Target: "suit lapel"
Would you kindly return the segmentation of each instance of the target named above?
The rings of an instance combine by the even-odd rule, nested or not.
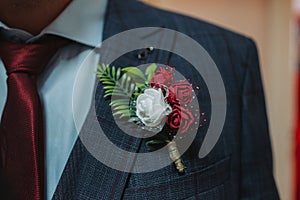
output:
[[[130,174],[112,169],[103,164],[92,156],[83,144],[79,137],[70,156],[55,193],[52,199],[121,199]],[[104,29],[103,36],[104,40],[120,32],[131,29],[141,27],[163,27],[163,25],[152,12],[151,8],[140,3],[134,0],[122,1],[124,0],[109,0],[108,3]],[[87,121],[85,123],[82,132],[88,133],[94,129],[95,124],[91,125],[91,119],[97,118],[101,126],[105,133],[109,131],[108,138],[119,147],[127,151],[136,152],[140,150],[141,140],[127,135],[121,131],[113,121],[108,104],[103,99],[103,89],[101,84],[96,85],[95,96],[95,110],[92,108]],[[131,52],[116,61],[114,64],[121,67],[132,66],[137,66],[146,63],[156,62],[159,63],[166,63],[170,57],[168,52],[156,50],[145,60],[139,60],[137,57],[138,51]]]

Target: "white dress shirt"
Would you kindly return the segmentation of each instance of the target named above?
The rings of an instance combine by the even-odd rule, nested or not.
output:
[[[102,40],[103,26],[107,0],[77,0],[71,2],[69,6],[48,26],[38,35],[34,36],[22,30],[10,28],[0,22],[0,35],[7,37],[12,40],[16,40],[30,42],[35,40],[46,34],[53,34],[76,41],[74,43],[59,50],[50,62],[38,81],[38,88],[44,107],[45,124],[46,152],[45,158],[46,166],[46,199],[52,199],[54,193],[58,183],[83,123],[91,105],[93,91],[96,77],[95,73],[97,65],[100,56],[91,51],[96,47],[100,47]],[[2,61],[0,59],[0,116],[2,114],[6,99],[7,93],[6,81],[7,77]],[[74,122],[74,113],[81,117]],[[77,105],[73,104],[75,98],[79,98],[74,102],[78,102]]]

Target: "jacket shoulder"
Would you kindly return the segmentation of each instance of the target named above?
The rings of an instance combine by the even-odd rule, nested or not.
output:
[[[183,32],[188,35],[207,34],[222,35],[227,37],[230,39],[232,39],[244,41],[251,39],[251,38],[240,33],[238,33],[229,29],[201,19],[197,19],[190,16],[188,16],[170,11],[165,10],[151,6],[141,2],[140,3],[139,1],[137,6],[142,10],[149,10],[149,13],[152,13],[152,15],[156,16],[157,20],[164,23],[166,26],[166,28],[173,28],[176,30]]]
[[[244,80],[246,70],[249,66],[249,59],[250,55],[255,55],[256,62],[258,59],[258,52],[254,40],[247,36],[228,29],[200,19],[196,19],[192,17],[156,8],[140,3],[140,6],[145,7],[142,9],[148,9],[152,16],[155,16],[157,21],[162,21],[166,28],[172,29],[187,35],[196,41],[207,51],[218,67],[221,73],[222,74],[227,77],[231,77],[237,80],[233,80],[239,87],[241,90]],[[234,77],[233,74],[237,74]]]

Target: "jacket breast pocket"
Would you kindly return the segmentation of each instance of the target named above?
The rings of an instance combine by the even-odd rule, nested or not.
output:
[[[129,184],[124,193],[124,200],[139,199],[146,199],[150,200],[155,199],[166,199],[179,200],[186,199],[190,200],[195,199],[223,199],[225,195],[224,190],[224,182],[229,179],[230,173],[230,156],[225,158],[207,166],[203,168],[192,171],[181,176],[177,174],[170,175],[163,169],[159,171],[146,174],[133,174],[131,179],[136,179],[134,186]],[[141,187],[138,186],[140,182]]]

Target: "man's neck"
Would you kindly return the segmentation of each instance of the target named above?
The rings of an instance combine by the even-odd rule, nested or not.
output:
[[[10,27],[24,30],[34,35],[38,34],[58,16],[67,6],[72,0],[58,0],[54,1],[44,0],[0,0],[0,21],[1,21]]]

